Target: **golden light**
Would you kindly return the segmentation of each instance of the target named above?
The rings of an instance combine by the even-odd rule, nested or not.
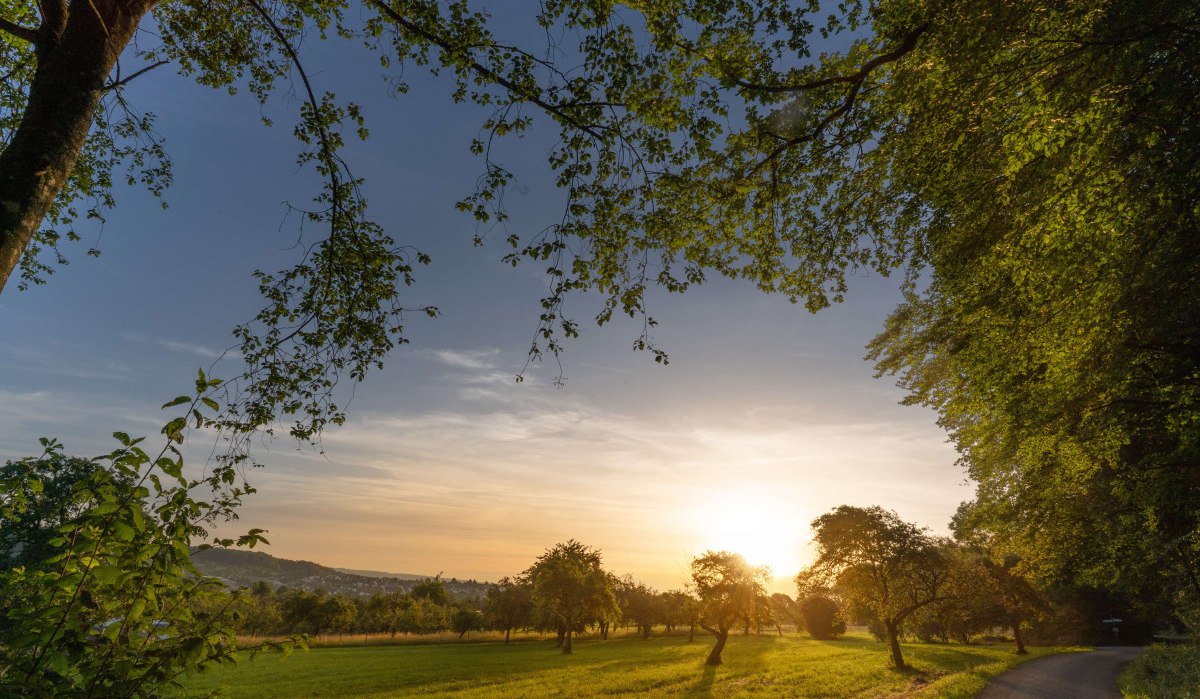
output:
[[[803,566],[804,550],[809,534],[806,516],[801,515],[795,506],[760,490],[744,490],[733,494],[726,493],[712,500],[714,508],[707,512],[697,513],[696,524],[700,534],[699,541],[702,550],[726,550],[741,554],[751,565],[769,565],[773,577],[791,579]]]

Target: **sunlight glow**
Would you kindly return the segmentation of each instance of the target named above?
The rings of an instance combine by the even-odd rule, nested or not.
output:
[[[726,550],[742,554],[750,564],[770,566],[772,577],[790,579],[803,567],[805,543],[809,537],[807,518],[799,513],[796,507],[775,496],[756,490],[746,490],[719,498],[727,504],[716,513],[701,513],[697,521],[702,549]]]

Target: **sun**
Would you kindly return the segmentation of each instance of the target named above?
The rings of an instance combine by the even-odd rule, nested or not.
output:
[[[727,505],[714,512],[710,511],[701,515],[699,525],[703,533],[700,538],[704,549],[731,551],[742,555],[750,564],[769,566],[773,577],[790,579],[803,567],[802,557],[805,546],[804,540],[808,529],[795,507],[776,497],[760,493],[748,493],[733,498],[723,497]]]

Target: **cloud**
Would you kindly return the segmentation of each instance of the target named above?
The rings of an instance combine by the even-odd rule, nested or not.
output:
[[[422,353],[433,357],[438,361],[448,366],[465,369],[478,370],[493,369],[494,365],[491,359],[499,354],[499,350],[495,349],[476,351],[460,351],[448,350],[430,350]]]
[[[159,339],[157,343],[161,346],[172,351],[200,356],[209,359],[220,359],[224,358],[237,359],[242,357],[240,351],[230,348],[221,350],[197,344],[168,340],[163,340]]]

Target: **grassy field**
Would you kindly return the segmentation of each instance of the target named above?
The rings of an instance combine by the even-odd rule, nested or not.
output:
[[[713,669],[702,664],[711,644],[707,636],[690,643],[683,637],[578,641],[574,655],[564,656],[548,641],[529,641],[511,644],[483,643],[315,648],[288,656],[262,655],[233,667],[204,672],[188,681],[189,689],[202,692],[222,689],[232,699],[280,699],[290,697],[511,697],[639,695],[689,697],[972,697],[990,677],[1019,662],[1010,645],[980,646],[905,644],[904,652],[915,671],[903,674],[888,669],[885,645],[858,634],[833,642],[815,641],[795,634],[783,637],[771,636],[731,637],[722,666]],[[1048,653],[1050,649],[1034,649],[1028,658]]]

